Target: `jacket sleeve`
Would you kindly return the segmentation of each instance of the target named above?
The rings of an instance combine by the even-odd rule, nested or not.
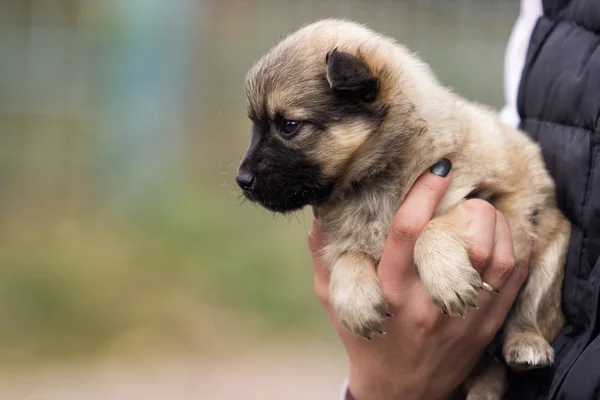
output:
[[[589,312],[589,325],[575,337],[568,339],[571,343],[570,353],[554,375],[548,398],[554,400],[600,400],[600,257],[597,261],[589,280],[590,295],[586,302]]]
[[[558,388],[553,398],[564,400],[598,400],[600,397],[600,336],[596,335],[595,339],[590,343],[587,346],[577,359]]]

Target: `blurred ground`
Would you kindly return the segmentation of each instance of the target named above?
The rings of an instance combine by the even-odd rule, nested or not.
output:
[[[241,399],[256,400],[329,400],[338,398],[345,373],[345,360],[330,349],[307,349],[301,353],[272,349],[267,351],[256,351],[241,359],[209,360],[196,361],[183,359],[157,360],[141,366],[118,364],[106,364],[71,366],[0,378],[0,399],[36,400],[127,400],[134,399],[157,400]]]

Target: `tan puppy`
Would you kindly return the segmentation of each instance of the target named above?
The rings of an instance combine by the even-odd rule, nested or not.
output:
[[[417,178],[437,161],[445,157],[453,162],[453,178],[450,188],[415,246],[414,262],[433,302],[448,315],[464,315],[470,306],[475,308],[482,280],[468,259],[465,220],[458,206],[468,196],[487,199],[508,218],[513,236],[516,268],[530,268],[528,279],[504,326],[503,351],[506,363],[519,368],[545,367],[553,362],[552,342],[564,323],[559,300],[570,225],[556,207],[553,183],[544,166],[540,148],[519,131],[499,122],[494,112],[460,98],[441,85],[425,64],[401,45],[358,24],[339,20],[325,20],[306,26],[283,40],[253,67],[246,78],[250,118],[253,122],[252,139],[236,178],[248,198],[275,212],[292,212],[306,205],[314,205],[329,236],[325,257],[331,268],[330,301],[344,325],[354,334],[368,337],[378,331],[388,311],[375,271],[395,212]],[[469,399],[499,399],[504,389],[503,374],[488,369],[470,388]]]

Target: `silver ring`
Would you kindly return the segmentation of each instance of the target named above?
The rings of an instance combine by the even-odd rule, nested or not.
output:
[[[500,294],[500,291],[496,289],[492,286],[489,284],[485,282],[482,282],[481,290],[482,289],[492,294],[496,295]]]

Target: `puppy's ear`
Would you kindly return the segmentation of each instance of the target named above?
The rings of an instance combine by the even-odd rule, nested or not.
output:
[[[327,73],[327,79],[331,88],[337,91],[344,95],[349,95],[365,102],[372,102],[376,99],[379,89],[379,80],[375,77],[366,63],[359,58],[348,53],[338,51],[337,48],[326,55]]]

